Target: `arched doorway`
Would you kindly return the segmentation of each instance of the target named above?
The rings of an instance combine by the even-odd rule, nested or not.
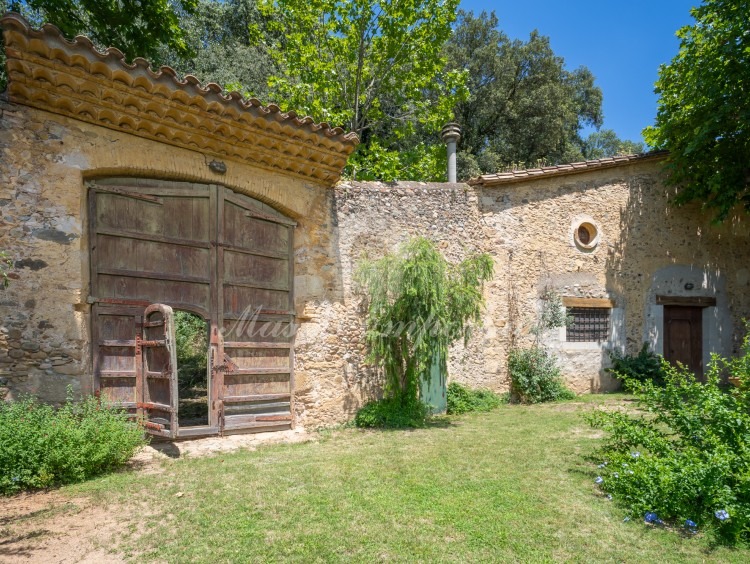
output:
[[[93,367],[96,385],[101,395],[148,419],[154,407],[146,400],[145,385],[149,378],[176,378],[179,367],[161,366],[161,376],[147,369],[144,350],[175,341],[168,333],[150,343],[143,336],[154,329],[144,317],[144,309],[153,304],[163,304],[171,308],[164,316],[173,316],[172,309],[193,312],[209,323],[208,424],[180,429],[177,423],[167,423],[164,414],[179,410],[176,396],[167,403],[159,403],[160,416],[151,433],[170,437],[287,428],[292,424],[293,379],[292,362],[293,304],[293,230],[296,223],[265,204],[221,186],[134,178],[111,178],[90,183],[89,192]],[[175,327],[173,318],[164,327]]]

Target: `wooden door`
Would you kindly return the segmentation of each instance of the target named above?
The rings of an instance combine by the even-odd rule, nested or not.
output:
[[[143,319],[142,336],[136,334],[136,358],[141,361],[136,380],[137,398],[136,408],[146,431],[154,435],[170,438],[176,438],[178,434],[178,390],[174,319],[172,307],[161,304],[155,304],[146,308]]]
[[[702,379],[703,375],[702,324],[702,314],[703,308],[695,306],[664,305],[664,358],[674,364],[678,362],[689,368],[694,373],[698,379]]]
[[[221,400],[223,430],[269,430],[273,428],[287,428],[292,425],[293,359],[292,355],[293,307],[292,237],[295,223],[264,204],[222,188],[219,193],[218,273],[219,277],[218,307],[221,332],[216,340],[217,355],[222,359],[214,376],[217,395]]]
[[[198,429],[182,429],[181,436],[216,433],[220,430],[260,429],[290,426],[292,422],[293,360],[292,236],[295,223],[267,205],[220,186],[128,178],[114,178],[92,182],[89,195],[92,325],[95,382],[101,394],[134,413],[143,387],[136,385],[136,335],[141,329],[144,308],[155,302],[201,315],[210,325],[209,426]],[[160,414],[165,433],[173,427],[169,410]]]

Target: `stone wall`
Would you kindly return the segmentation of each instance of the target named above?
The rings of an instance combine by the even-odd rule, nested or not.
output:
[[[568,385],[578,392],[614,390],[619,384],[608,375],[609,351],[615,349],[636,353],[646,341],[659,353],[663,352],[661,309],[654,300],[657,293],[678,296],[715,296],[718,303],[704,314],[704,361],[713,352],[736,354],[742,334],[742,319],[750,314],[747,261],[750,228],[742,216],[716,227],[697,205],[675,208],[668,204],[670,193],[662,184],[659,160],[636,163],[567,175],[517,180],[495,187],[408,183],[342,183],[335,189],[334,200],[346,315],[353,318],[362,301],[353,289],[350,278],[360,256],[379,256],[414,235],[432,237],[450,260],[458,260],[475,251],[490,252],[495,262],[494,278],[484,287],[487,304],[482,327],[476,328],[467,348],[458,343],[450,354],[449,379],[502,391],[508,390],[507,356],[511,346],[529,346],[538,338],[531,332],[538,319],[545,291],[552,290],[563,297],[610,299],[613,303],[610,340],[603,343],[568,343],[564,328],[545,332],[539,340],[558,356]],[[598,244],[592,249],[581,249],[574,241],[574,231],[581,222],[592,222],[598,229]],[[362,364],[358,349],[346,348],[352,371]]]
[[[51,402],[61,401],[69,384],[77,394],[93,390],[90,354],[86,180],[111,176],[132,176],[224,185],[265,202],[299,222],[294,236],[295,305],[298,327],[295,344],[295,412],[297,424],[310,428],[346,421],[368,399],[379,395],[381,380],[364,361],[364,301],[351,279],[362,256],[375,258],[419,234],[433,239],[450,260],[457,261],[476,251],[489,252],[495,261],[494,277],[485,287],[486,310],[468,345],[456,344],[450,353],[448,378],[500,391],[508,389],[506,361],[511,346],[529,346],[535,338],[531,331],[540,310],[544,291],[551,288],[564,297],[612,299],[612,338],[606,343],[567,343],[563,331],[551,331],[540,338],[560,359],[568,383],[578,392],[608,390],[617,385],[605,373],[608,348],[619,347],[635,353],[646,340],[661,353],[661,307],[655,301],[656,294],[717,297],[705,318],[704,349],[730,354],[738,349],[742,318],[750,315],[747,220],[742,216],[717,227],[696,207],[672,208],[660,179],[659,163],[652,160],[568,175],[519,180],[493,187],[405,182],[393,184],[343,182],[332,189],[306,180],[267,171],[245,162],[227,160],[227,174],[220,176],[210,170],[203,154],[26,107],[0,102],[0,245],[15,261],[10,287],[0,292],[0,395],[10,399],[29,392]],[[583,250],[574,241],[574,230],[582,220],[594,223],[600,234],[596,248]]]
[[[0,101],[0,249],[5,250],[14,262],[9,288],[0,291],[0,395],[10,400],[28,392],[54,404],[64,400],[68,385],[77,394],[93,391],[90,334],[88,223],[86,182],[90,179],[115,176],[145,177],[223,185],[267,203],[299,222],[295,235],[296,307],[302,319],[308,302],[342,296],[331,228],[331,208],[326,188],[307,180],[267,171],[249,164],[227,160],[226,174],[219,175],[209,169],[207,155],[81,122],[40,110]],[[307,336],[304,323],[299,335],[302,343]],[[297,358],[302,365],[308,360],[302,354]]]

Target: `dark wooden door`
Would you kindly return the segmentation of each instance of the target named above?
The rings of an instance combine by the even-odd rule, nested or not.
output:
[[[222,359],[221,370],[215,377],[218,395],[222,400],[223,430],[230,431],[246,429],[261,430],[290,427],[293,416],[293,366],[292,347],[294,311],[293,304],[292,238],[295,223],[264,204],[234,193],[226,188],[219,190],[218,274],[220,279],[217,305],[220,316],[221,338],[217,344]]]
[[[674,364],[678,362],[689,368],[699,379],[703,378],[702,323],[702,316],[703,308],[694,306],[687,306],[664,305],[664,358]]]
[[[90,190],[91,291],[94,370],[98,390],[104,396],[135,413],[141,388],[136,385],[136,335],[140,330],[145,307],[156,302],[200,315],[210,323],[209,425],[201,431],[184,429],[184,435],[217,431],[290,426],[292,422],[293,363],[292,334],[293,308],[292,236],[295,223],[267,205],[220,186],[141,179],[120,178],[95,181]],[[172,413],[163,410],[160,419],[171,419]]]

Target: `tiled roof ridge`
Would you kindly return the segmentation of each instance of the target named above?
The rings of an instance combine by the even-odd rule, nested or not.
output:
[[[17,27],[29,37],[41,39],[46,35],[54,35],[72,48],[82,47],[94,54],[102,61],[116,61],[127,71],[139,69],[145,70],[155,82],[167,77],[180,89],[192,88],[197,94],[204,95],[211,93],[215,94],[226,102],[235,104],[242,110],[256,108],[263,113],[270,114],[278,113],[285,120],[292,120],[294,124],[314,132],[320,132],[331,138],[337,138],[343,143],[359,144],[359,139],[355,132],[346,133],[341,127],[332,127],[326,122],[316,123],[310,115],[300,119],[295,111],[282,112],[279,106],[272,103],[265,106],[256,98],[245,99],[237,91],[225,92],[217,83],[209,82],[204,86],[198,78],[189,74],[180,80],[176,71],[168,66],[161,66],[155,73],[148,60],[140,57],[133,59],[132,63],[127,63],[125,56],[120,50],[111,46],[101,52],[87,36],[79,35],[72,40],[67,39],[56,25],[46,23],[36,31],[20,13],[8,12],[0,20],[0,27]]]
[[[471,186],[489,186],[514,182],[527,179],[543,177],[559,176],[594,170],[619,166],[637,161],[654,160],[663,158],[669,153],[663,149],[639,154],[621,155],[572,163],[527,169],[523,169],[507,172],[482,175],[467,182]]]

